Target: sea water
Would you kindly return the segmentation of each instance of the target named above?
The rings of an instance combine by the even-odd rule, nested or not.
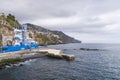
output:
[[[120,80],[120,44],[82,44],[77,43],[73,44],[68,44],[54,45],[48,46],[48,48],[59,49],[61,49],[64,53],[69,54],[74,54],[75,56],[75,60],[73,61],[69,61],[58,59],[49,58],[44,56],[36,59],[25,62],[26,63],[22,66],[20,66],[12,67],[0,70],[0,80]],[[80,48],[98,49],[100,49],[95,51],[93,50],[88,51],[84,50],[80,50]]]

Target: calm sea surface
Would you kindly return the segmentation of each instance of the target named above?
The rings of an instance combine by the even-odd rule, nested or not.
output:
[[[76,57],[74,61],[68,61],[56,59],[52,59],[47,57],[43,57],[24,62],[24,65],[22,66],[8,68],[0,70],[0,80],[120,80],[120,44],[79,44],[75,43],[77,44],[71,44],[55,45],[47,46],[50,48],[62,49],[64,53],[69,54],[74,54]],[[97,51],[83,51],[79,49],[81,48],[91,48],[91,49],[95,48],[99,49],[103,49],[105,50]]]

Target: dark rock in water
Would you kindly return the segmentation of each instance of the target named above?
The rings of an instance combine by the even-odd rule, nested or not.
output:
[[[75,50],[77,49],[72,49]]]
[[[15,64],[21,61],[21,58],[19,57],[15,57],[17,58],[13,58],[3,59],[0,61],[0,69],[2,69],[12,65],[13,64]]]
[[[6,67],[4,65],[0,65],[0,69],[2,69]]]
[[[23,66],[23,64],[18,65],[21,66]]]
[[[89,51],[99,51],[101,49],[96,49],[84,48],[80,48],[80,50]]]
[[[68,49],[63,49],[65,51]]]

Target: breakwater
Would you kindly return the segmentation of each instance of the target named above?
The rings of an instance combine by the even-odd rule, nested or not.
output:
[[[41,58],[39,57],[46,56],[51,58],[62,59],[69,60],[70,61],[75,59],[75,56],[73,55],[64,54],[61,50],[54,49],[50,49],[44,48],[45,49],[41,48],[43,49],[38,49],[24,50],[12,52],[9,52],[0,54],[0,64],[1,62],[0,67],[2,68],[6,65],[14,64],[14,63],[18,62],[18,57],[19,59],[19,61],[23,61],[36,58]],[[6,63],[8,64],[5,64]]]

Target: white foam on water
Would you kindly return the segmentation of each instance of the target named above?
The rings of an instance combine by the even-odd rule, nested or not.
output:
[[[18,63],[24,65],[29,65],[37,60],[35,59],[29,59],[29,60],[22,62]]]
[[[31,59],[23,62],[20,62],[16,64],[6,65],[5,68],[9,68],[21,66],[26,65],[32,65],[30,64],[36,61],[36,59]]]

